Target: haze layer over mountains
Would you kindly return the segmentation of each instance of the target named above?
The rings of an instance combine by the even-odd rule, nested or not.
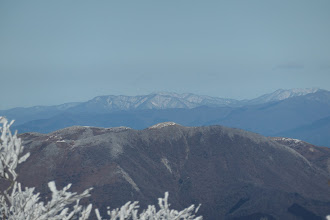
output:
[[[115,127],[124,126],[136,129],[143,129],[161,122],[172,121],[187,126],[222,125],[239,128],[269,136],[276,136],[296,138],[321,146],[330,146],[329,132],[330,128],[330,92],[322,89],[298,89],[284,90],[280,89],[272,93],[263,95],[257,98],[249,100],[237,100],[190,94],[162,93],[153,93],[148,95],[134,96],[98,96],[86,102],[78,103],[70,103],[54,106],[39,106],[27,108],[17,108],[0,111],[0,115],[5,116],[9,119],[16,119],[15,127],[20,133],[27,132],[35,132],[48,133],[63,128],[75,125],[103,127]]]
[[[329,193],[330,165],[329,167],[330,148],[316,146],[312,144],[329,146],[330,91],[316,89],[295,89],[293,90],[278,90],[251,100],[237,100],[187,94],[165,93],[154,93],[144,96],[101,96],[82,103],[69,103],[57,106],[42,106],[4,110],[0,114],[12,119],[17,119],[16,127],[20,132],[25,150],[31,152],[30,159],[19,167],[19,180],[29,186],[34,186],[43,196],[47,196],[47,182],[55,180],[59,187],[73,182],[73,191],[80,191],[91,187],[95,188],[89,201],[104,214],[107,206],[120,207],[128,201],[138,200],[143,208],[168,191],[172,207],[178,209],[194,204],[202,204],[199,214],[205,219],[252,220],[266,218],[272,220],[276,219],[301,220],[320,219],[330,213]]]

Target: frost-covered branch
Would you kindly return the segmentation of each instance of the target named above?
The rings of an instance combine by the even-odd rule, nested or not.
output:
[[[160,198],[158,203],[160,209],[157,211],[155,206],[149,205],[147,209],[142,211],[142,213],[138,214],[139,207],[138,202],[132,202],[134,203],[129,202],[127,203],[119,209],[118,208],[111,211],[109,207],[107,213],[109,217],[108,220],[122,220],[126,219],[139,220],[160,220],[164,219],[169,220],[202,220],[201,216],[197,217],[194,215],[198,212],[200,205],[196,208],[192,205],[185,209],[181,211],[174,210],[169,208],[170,204],[168,202],[168,192],[166,192],[164,198]],[[100,214],[98,209],[95,209],[96,215],[98,220],[107,220],[102,218]]]
[[[9,204],[5,203],[4,205],[5,200],[0,196],[0,202],[1,206],[0,211],[1,215],[7,217],[4,219],[13,220],[26,220],[30,219],[39,220],[67,220],[75,218],[76,219],[84,220],[88,219],[90,213],[93,205],[90,205],[85,208],[79,204],[80,199],[90,196],[89,192],[91,189],[86,190],[81,194],[67,192],[71,185],[70,184],[61,190],[57,190],[53,181],[48,184],[52,192],[52,199],[46,204],[40,200],[39,193],[35,193],[33,188],[27,188],[27,187],[23,190],[20,183],[15,182],[11,194],[6,194]]]
[[[29,157],[30,153],[28,153],[23,156],[20,155],[23,153],[24,147],[22,146],[21,139],[17,137],[17,131],[13,136],[10,130],[10,126],[15,122],[8,123],[7,119],[3,117],[0,117],[0,123],[4,125],[0,129],[1,134],[0,139],[0,177],[8,180],[15,181],[18,175],[15,170],[17,167],[17,165],[25,161]]]
[[[46,204],[40,200],[39,193],[35,193],[33,188],[26,187],[22,189],[21,184],[16,181],[18,175],[15,170],[18,164],[22,163],[31,155],[28,153],[21,157],[24,149],[22,145],[21,139],[17,137],[17,131],[13,136],[10,130],[13,121],[9,124],[6,118],[0,116],[0,122],[2,125],[0,129],[1,134],[0,139],[0,179],[2,179],[10,182],[10,187],[2,192],[0,196],[0,219],[7,220],[64,220],[75,219],[84,220],[88,219],[92,208],[91,204],[85,207],[79,204],[81,199],[90,196],[91,189],[86,190],[80,194],[68,192],[72,184],[68,185],[61,190],[57,190],[55,182],[49,182],[48,185],[52,193],[52,199],[48,202]]]

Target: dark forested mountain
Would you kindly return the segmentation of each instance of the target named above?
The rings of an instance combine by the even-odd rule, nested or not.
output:
[[[16,119],[15,128],[20,132],[38,132],[47,133],[70,126],[78,125],[85,126],[109,127],[124,126],[136,129],[143,129],[157,123],[171,121],[187,126],[197,126],[217,124],[243,129],[269,136],[281,136],[297,138],[319,145],[330,146],[329,126],[330,108],[330,91],[315,89],[293,89],[291,90],[278,90],[273,93],[264,95],[255,99],[241,101],[188,94],[164,93],[154,93],[144,96],[101,96],[82,103],[70,103],[65,105],[45,107],[19,108],[4,111],[0,111],[0,115],[6,116],[10,119]]]
[[[186,127],[173,123],[161,123],[143,130],[135,130],[123,127],[119,128],[70,127],[47,134],[27,133],[21,135],[26,150],[31,152],[30,158],[19,167],[19,181],[29,186],[34,186],[46,196],[48,181],[55,180],[59,188],[70,182],[73,183],[73,191],[81,191],[90,187],[94,187],[90,201],[104,212],[107,206],[118,207],[130,200],[139,200],[143,209],[148,204],[155,204],[156,198],[162,197],[165,191],[169,191],[172,208],[179,209],[192,204],[202,204],[199,214],[206,219],[288,219],[321,219],[330,212],[330,189],[328,182],[330,175],[326,159],[330,157],[328,148],[321,148],[291,139],[267,138],[251,132],[219,126],[193,127]]]

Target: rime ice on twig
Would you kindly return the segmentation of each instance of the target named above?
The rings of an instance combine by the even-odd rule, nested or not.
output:
[[[129,202],[127,203],[119,209],[118,208],[111,211],[109,207],[107,213],[110,218],[108,220],[120,220],[124,219],[141,220],[147,220],[151,219],[156,220],[164,219],[173,220],[202,220],[202,216],[196,217],[195,215],[199,209],[200,205],[196,208],[192,205],[185,209],[181,211],[174,210],[169,208],[170,204],[168,202],[168,192],[166,192],[164,198],[160,198],[158,203],[160,209],[157,211],[155,206],[149,205],[147,209],[138,214],[139,207],[138,202],[132,202],[134,203]],[[100,214],[98,209],[95,209],[96,215],[98,220],[107,220],[102,218]]]
[[[23,156],[22,155],[24,148],[21,141],[17,136],[17,131],[13,136],[10,130],[13,121],[9,124],[6,118],[0,116],[0,123],[3,125],[0,129],[1,134],[0,145],[0,175],[1,179],[11,182],[11,186],[0,194],[0,218],[8,220],[48,220],[64,220],[75,219],[84,220],[88,219],[92,208],[91,204],[85,207],[79,204],[80,199],[90,196],[90,189],[85,190],[84,192],[80,194],[69,192],[68,191],[72,184],[68,185],[61,190],[57,190],[54,182],[49,182],[48,185],[52,193],[52,198],[48,203],[40,202],[39,193],[35,193],[33,188],[28,188],[22,189],[21,184],[16,181],[18,175],[15,170],[18,164],[22,163],[31,155],[28,153]]]
[[[30,153],[28,153],[23,156],[20,155],[23,153],[24,148],[21,143],[21,141],[17,136],[17,131],[13,136],[10,130],[10,126],[12,125],[14,121],[10,123],[8,123],[7,119],[3,117],[0,117],[0,123],[4,125],[0,128],[1,135],[0,140],[0,177],[8,180],[10,179],[14,181],[15,181],[17,177],[17,173],[15,171],[17,165],[23,162],[29,157]]]

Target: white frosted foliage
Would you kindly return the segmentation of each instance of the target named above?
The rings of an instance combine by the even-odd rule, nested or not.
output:
[[[13,136],[9,128],[13,124],[14,120],[10,123],[5,119],[7,118],[0,117],[0,123],[4,125],[0,128],[1,135],[0,138],[0,177],[2,178],[16,180],[17,176],[17,174],[15,171],[17,165],[23,162],[28,158],[30,154],[28,153],[23,156],[19,156],[21,155],[24,149],[19,138],[17,138],[17,131]]]
[[[80,194],[68,192],[72,184],[68,185],[61,190],[57,190],[54,182],[49,182],[48,185],[52,193],[52,198],[47,203],[40,201],[39,193],[34,192],[35,189],[26,187],[23,190],[21,184],[16,181],[18,175],[15,171],[17,165],[23,162],[31,155],[28,153],[22,156],[24,148],[22,145],[21,140],[17,136],[17,131],[13,136],[9,129],[13,122],[9,123],[6,118],[0,116],[0,122],[2,126],[0,129],[1,133],[0,146],[0,179],[9,183],[9,187],[0,194],[0,219],[17,220],[64,220],[75,219],[84,220],[88,219],[92,208],[91,204],[85,207],[79,204],[80,199],[90,196],[90,189],[85,190],[84,192]]]
[[[200,204],[196,209],[194,205],[192,205],[187,208],[180,211],[175,210],[170,208],[170,204],[168,202],[168,192],[166,192],[164,198],[159,198],[158,201],[159,208],[158,212],[154,205],[149,205],[147,209],[142,211],[139,215],[138,211],[139,207],[138,202],[129,202],[127,203],[119,209],[112,210],[112,211],[108,210],[107,215],[108,213],[109,218],[103,219],[100,214],[98,209],[95,210],[96,214],[98,220],[122,220],[126,219],[139,220],[180,220],[178,219],[187,220],[202,220],[202,217],[200,215],[199,217],[195,216],[200,206]]]

